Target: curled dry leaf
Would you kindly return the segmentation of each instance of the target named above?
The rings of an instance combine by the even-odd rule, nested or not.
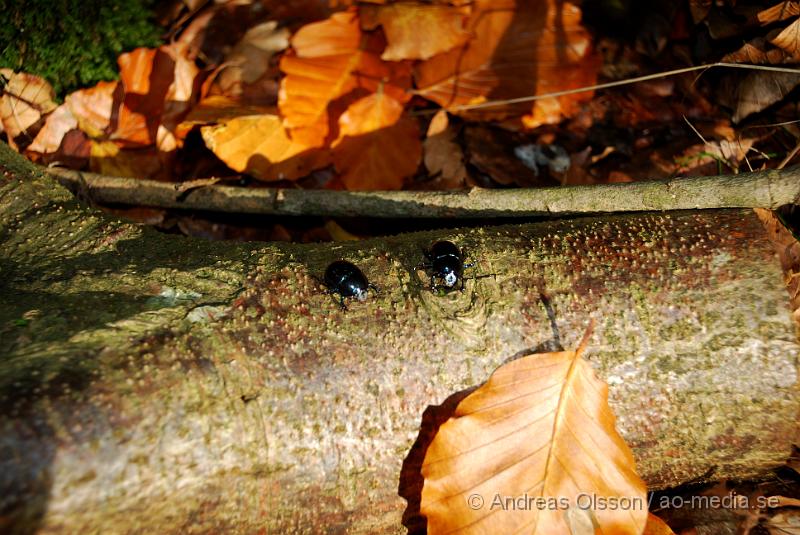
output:
[[[215,126],[201,127],[201,133],[207,146],[232,169],[243,172],[265,181],[272,181],[285,179],[292,180],[308,175],[312,170],[328,165],[330,161],[329,150],[309,147],[289,138],[282,125],[280,118],[275,115],[258,115],[231,119]]]
[[[381,6],[362,4],[359,10],[362,27],[367,30],[372,30],[381,25],[387,38],[387,46],[381,56],[382,60],[391,61],[410,59],[426,59],[464,44],[472,36],[465,28],[470,9],[446,5],[406,3],[395,3]]]
[[[11,145],[16,148],[16,138],[23,134],[27,136],[26,144],[34,138],[37,132],[36,128],[43,116],[53,111],[57,106],[54,101],[55,95],[53,90],[49,83],[40,77],[24,73],[14,73],[11,69],[3,68],[0,73],[7,81],[0,97],[0,121]]]
[[[175,43],[160,48],[174,60],[173,80],[166,93],[163,112],[157,131],[156,144],[158,149],[163,152],[170,152],[182,146],[182,138],[176,136],[174,131],[188,112],[191,106],[195,101],[200,89],[196,82],[200,71],[193,60],[187,59],[187,45],[180,43]]]
[[[218,92],[227,96],[235,97],[242,94],[244,85],[251,84],[255,82],[268,71],[270,60],[274,54],[288,47],[288,30],[284,28],[277,28],[277,21],[269,21],[250,28],[236,45],[226,59],[226,64],[217,76],[214,85]]]
[[[549,0],[545,2],[529,2],[476,0],[468,28],[475,37],[464,45],[430,59],[420,65],[415,75],[420,94],[451,110],[463,105],[477,104],[487,100],[509,99],[592,85],[596,82],[599,60],[592,50],[589,32],[580,24],[581,10],[572,3]],[[531,127],[547,122],[554,122],[575,111],[575,103],[591,98],[591,92],[534,102],[532,112],[525,125]],[[530,104],[519,104],[487,108],[479,112],[475,110],[467,113],[484,117],[492,117],[523,113],[531,110]]]
[[[759,12],[757,16],[759,22],[764,25],[783,20],[800,15],[800,2],[782,1],[773,6]]]
[[[55,153],[58,149],[64,137],[69,131],[78,127],[78,122],[66,104],[62,104],[47,117],[44,125],[27,149],[27,153],[35,153],[39,155],[44,155],[50,153]]]
[[[322,146],[328,141],[330,129],[329,103],[359,88],[373,94],[380,88],[400,102],[406,102],[409,98],[405,91],[410,87],[410,67],[405,63],[390,63],[382,61],[378,55],[376,44],[370,39],[362,36],[356,11],[352,9],[345,12],[335,14],[325,21],[302,27],[291,41],[295,52],[286,54],[281,58],[280,68],[286,75],[281,82],[278,104],[284,120],[284,126],[290,130],[291,137],[309,146]]]
[[[185,43],[178,42],[156,49],[139,48],[118,58],[121,81],[124,91],[124,97],[119,111],[118,122],[110,139],[127,146],[146,146],[156,143],[159,126],[163,125],[169,133],[173,130],[189,107],[194,96],[199,88],[195,88],[195,81],[199,71],[192,60],[186,57],[188,47]],[[168,151],[172,142],[162,133],[162,144]]]
[[[99,82],[95,87],[75,91],[66,97],[65,102],[72,114],[77,120],[79,128],[91,138],[99,138],[107,134],[110,128],[113,114],[117,109],[122,99],[122,87],[118,81],[112,82]]]
[[[588,340],[586,335],[578,350],[525,356],[504,365],[494,372],[488,381],[460,402],[450,420],[443,424],[428,448],[422,467],[423,483],[420,511],[427,519],[428,533],[472,534],[515,533],[543,534],[570,533],[570,526],[579,525],[587,516],[598,533],[642,534],[647,518],[646,486],[635,472],[633,454],[615,429],[615,418],[608,405],[608,386],[596,378],[590,365],[580,356]]]
[[[380,92],[360,99],[352,104],[339,118],[340,136],[333,144],[333,162],[348,190],[362,190],[400,189],[403,184],[403,179],[416,171],[421,157],[421,148],[419,128],[415,119],[403,116],[403,105],[387,94]]]
[[[800,18],[798,18],[771,40],[773,44],[788,53],[793,60],[800,60]]]
[[[765,39],[758,37],[743,45],[737,50],[725,55],[721,61],[725,62],[740,63],[765,64],[779,64],[791,61],[791,56],[785,51],[768,43]]]

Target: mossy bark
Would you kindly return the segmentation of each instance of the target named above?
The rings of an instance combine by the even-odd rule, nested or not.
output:
[[[307,245],[215,243],[161,234],[86,210],[53,181],[0,145],[0,285],[0,531],[56,533],[207,533],[350,533],[403,532],[399,521],[406,503],[396,494],[401,466],[417,435],[423,410],[484,381],[495,368],[520,351],[552,341],[554,334],[540,295],[549,295],[563,346],[575,346],[591,317],[598,323],[586,355],[609,385],[619,430],[634,450],[639,472],[653,489],[689,481],[761,476],[783,462],[798,434],[797,344],[778,260],[757,218],[749,210],[655,213],[410,234],[355,243]],[[454,239],[477,263],[475,274],[495,274],[467,282],[466,291],[434,296],[417,266],[421,249],[435,239]],[[342,312],[314,281],[334,258],[346,258],[360,265],[382,292]]]

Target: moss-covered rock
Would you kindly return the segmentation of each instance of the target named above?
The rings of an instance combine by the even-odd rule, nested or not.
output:
[[[120,53],[141,46],[158,45],[160,29],[153,20],[153,0],[6,0],[0,10],[0,66],[43,76],[52,84],[57,94],[61,95],[78,88],[92,85],[99,81],[118,78],[116,59]]]

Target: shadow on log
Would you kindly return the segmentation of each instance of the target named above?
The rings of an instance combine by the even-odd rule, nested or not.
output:
[[[551,323],[539,295],[548,294],[564,347],[574,347],[591,317],[597,325],[585,355],[608,383],[619,430],[635,452],[638,470],[653,490],[689,481],[760,477],[783,463],[798,435],[797,345],[779,262],[753,210],[653,213],[410,234],[355,243],[307,245],[214,243],[161,234],[86,210],[59,186],[2,146],[0,159],[0,530],[22,532],[402,533],[403,500],[397,493],[402,465],[418,435],[423,411],[460,391],[479,385],[509,356],[552,339]],[[468,282],[465,291],[436,295],[427,290],[419,251],[437,239],[451,239],[478,261],[481,271],[498,276]],[[337,257],[355,262],[382,290],[380,295],[341,311],[313,281]]]

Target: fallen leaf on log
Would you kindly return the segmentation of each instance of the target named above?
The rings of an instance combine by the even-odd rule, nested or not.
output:
[[[504,365],[494,372],[488,381],[460,402],[451,418],[442,425],[427,450],[422,467],[424,481],[420,511],[427,519],[428,533],[509,533],[524,532],[534,534],[570,533],[569,524],[580,523],[585,516],[604,533],[639,535],[646,525],[646,485],[636,473],[631,450],[616,431],[615,418],[608,405],[608,389],[581,355],[588,342],[588,331],[577,350],[529,355]]]

